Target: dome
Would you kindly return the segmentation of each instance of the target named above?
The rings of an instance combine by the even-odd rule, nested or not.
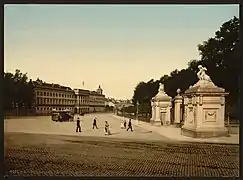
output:
[[[165,101],[170,101],[172,98],[165,93],[166,92],[161,91],[159,92],[158,93],[154,98],[154,100]]]

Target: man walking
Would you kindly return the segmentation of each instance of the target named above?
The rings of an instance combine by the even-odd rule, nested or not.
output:
[[[79,117],[77,119],[77,125],[76,132],[81,132],[81,129]]]
[[[133,132],[132,127],[131,119],[129,119],[127,132],[130,128],[131,130],[131,132],[132,130]]]
[[[93,130],[95,126],[97,130],[98,129],[97,125],[97,121],[96,116],[93,121]]]

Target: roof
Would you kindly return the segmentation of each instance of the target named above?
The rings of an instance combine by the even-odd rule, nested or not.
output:
[[[32,82],[34,87],[34,88],[38,87],[42,88],[40,87],[51,89],[56,89],[63,90],[72,91],[72,89],[70,87],[64,86],[58,84],[48,83],[40,81],[34,81]]]

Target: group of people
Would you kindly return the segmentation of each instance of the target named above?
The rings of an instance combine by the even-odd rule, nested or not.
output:
[[[105,126],[103,127],[105,127],[104,131],[105,129],[105,135],[111,135],[110,128],[108,121],[105,121]],[[77,121],[76,133],[77,132],[82,132],[81,129],[80,120],[78,116]],[[97,125],[97,118],[95,117],[93,121],[93,125],[92,129],[97,128],[95,129],[99,129]],[[133,131],[132,128],[132,126],[131,119],[129,119],[127,131],[128,131],[130,128],[132,132]],[[122,122],[122,126],[125,126],[122,128],[126,129],[126,119],[123,124]]]
[[[121,129],[126,129],[128,132],[129,128],[132,132],[133,131],[132,128],[132,126],[131,119],[129,119],[128,125],[128,129],[126,125],[127,123],[125,119],[123,124],[122,122],[121,124]]]

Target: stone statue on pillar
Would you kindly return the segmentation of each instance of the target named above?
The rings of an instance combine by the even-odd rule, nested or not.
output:
[[[177,89],[176,93],[177,91],[177,96],[181,96],[180,95],[181,90],[180,89]]]
[[[160,83],[159,84],[159,90],[160,92],[164,92],[164,84]]]
[[[197,138],[208,138],[215,137],[228,136],[228,133],[224,123],[225,113],[225,97],[229,94],[222,88],[218,87],[213,83],[211,79],[206,73],[207,69],[201,65],[198,66],[199,71],[197,74],[199,81],[187,90],[184,93],[184,124],[181,130],[182,135]]]
[[[197,74],[197,75],[200,81],[201,80],[212,82],[211,78],[206,74],[207,68],[202,66],[203,65],[199,65],[198,67],[199,71]]]

